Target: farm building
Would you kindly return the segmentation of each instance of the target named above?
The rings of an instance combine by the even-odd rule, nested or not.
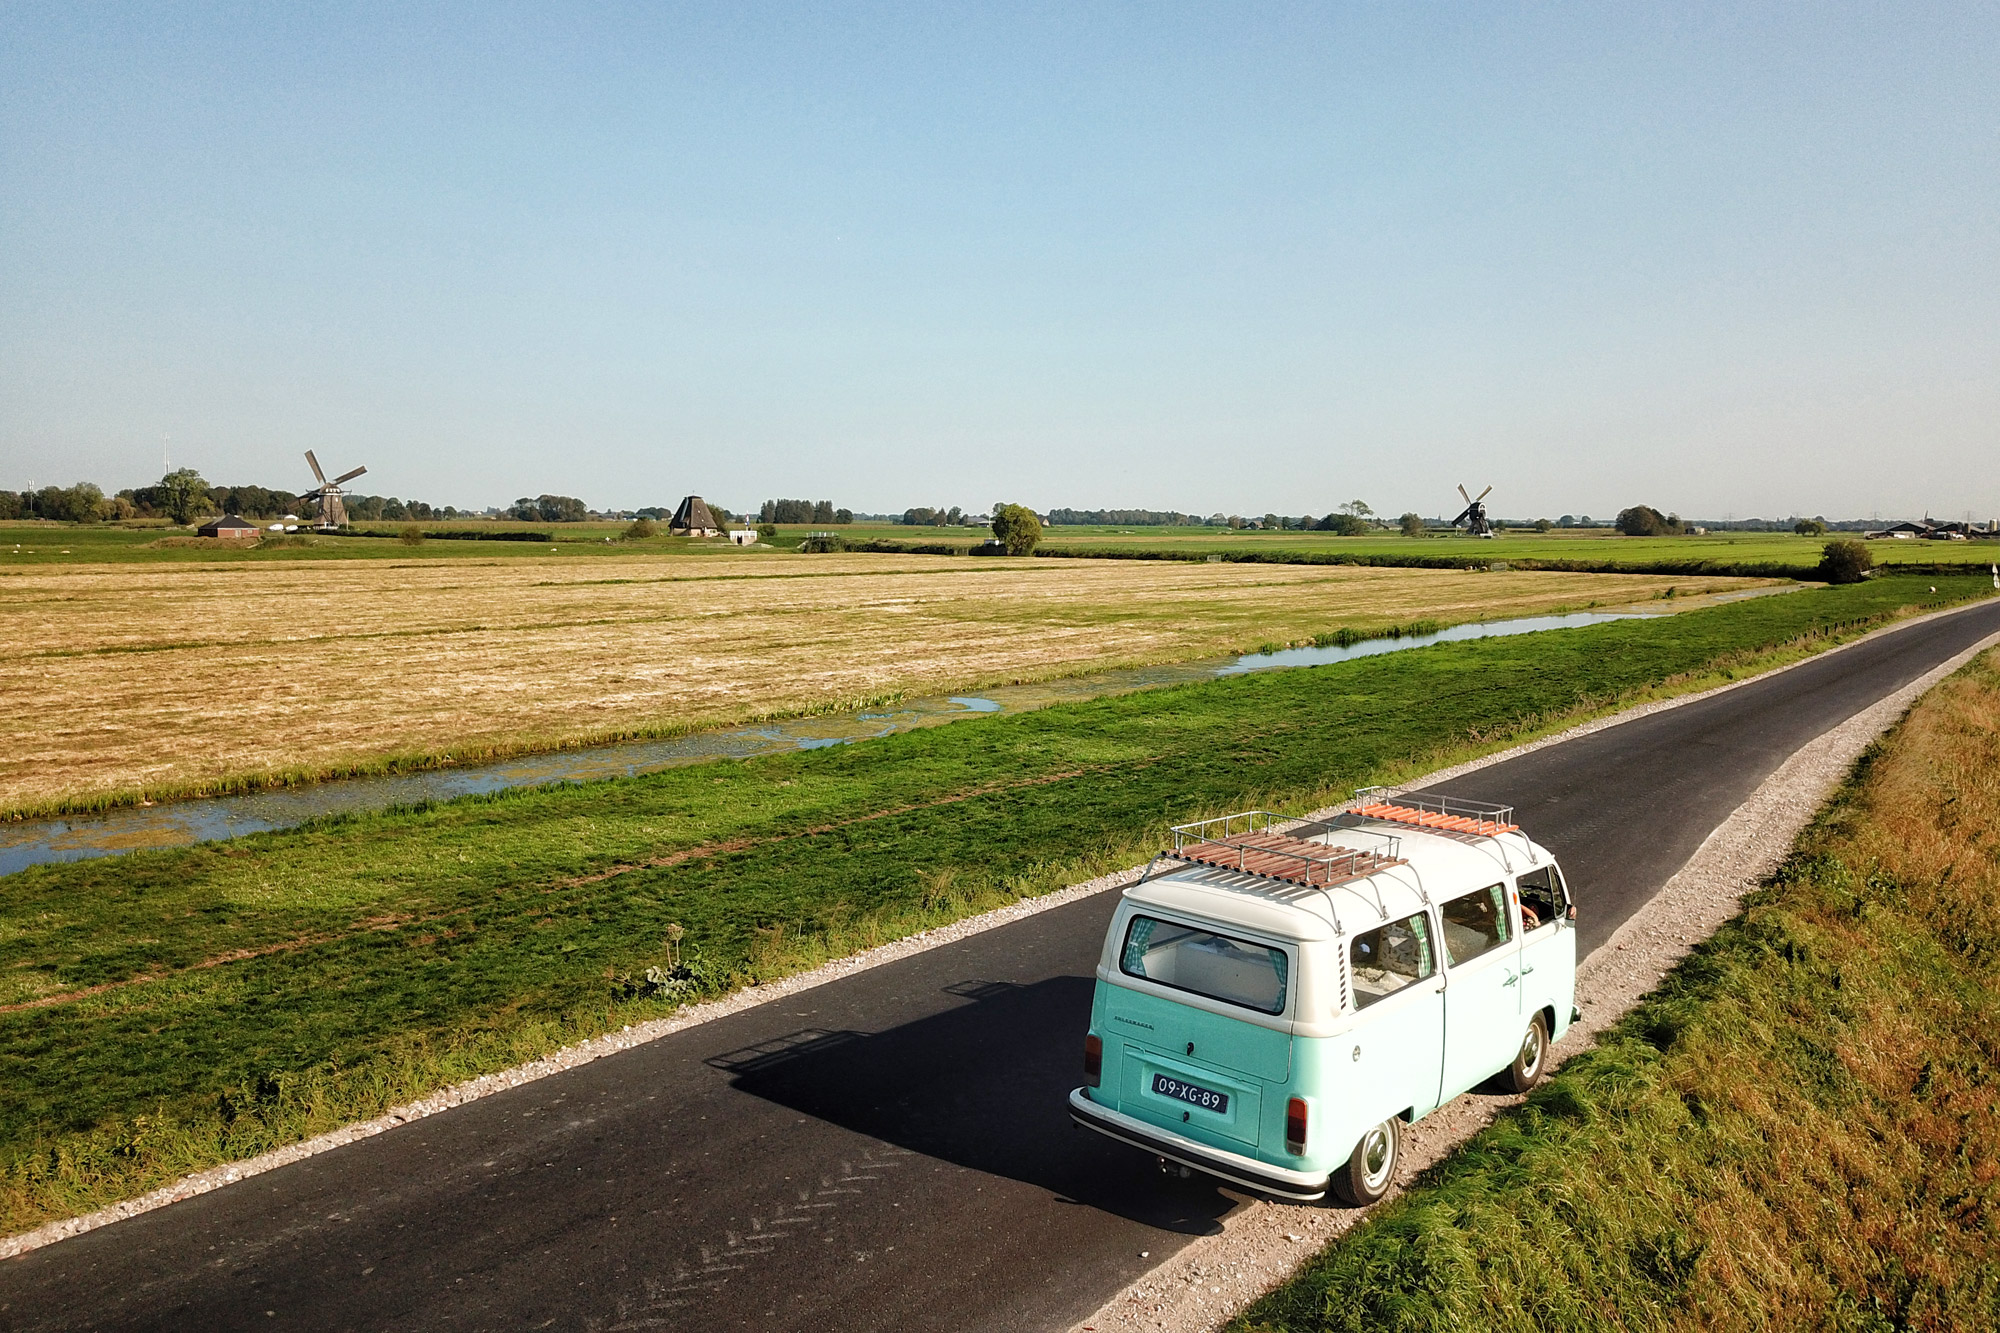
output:
[[[702,498],[696,495],[688,495],[681,501],[669,523],[669,531],[674,535],[713,537],[722,535],[723,530]]]
[[[1903,521],[1878,530],[1865,531],[1863,535],[1868,540],[1891,539],[1911,540],[1916,539],[1959,541],[2000,536],[2000,519],[1983,528],[1971,522],[1936,522],[1927,517],[1921,522]]]
[[[258,538],[262,533],[258,525],[233,515],[227,515],[198,527],[197,534],[202,537],[234,540]]]

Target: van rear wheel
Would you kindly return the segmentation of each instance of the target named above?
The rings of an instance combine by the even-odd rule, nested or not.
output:
[[[1334,1174],[1330,1182],[1334,1192],[1344,1203],[1358,1207],[1378,1202],[1391,1188],[1400,1160],[1400,1119],[1392,1117],[1365,1132],[1345,1165]]]
[[[1546,1068],[1548,1044],[1548,1031],[1545,1017],[1539,1011],[1533,1017],[1514,1061],[1507,1073],[1508,1084],[1515,1093],[1526,1094],[1542,1080]]]

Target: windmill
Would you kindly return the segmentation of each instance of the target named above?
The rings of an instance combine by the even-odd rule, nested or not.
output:
[[[1470,496],[1461,483],[1457,488],[1466,502],[1466,508],[1450,522],[1450,526],[1456,527],[1464,523],[1469,535],[1487,538],[1494,536],[1483,501],[1492,489],[1491,484],[1476,498]]]
[[[312,450],[307,450],[305,456],[319,482],[318,486],[302,494],[300,500],[318,505],[319,513],[318,529],[333,530],[347,525],[348,519],[341,497],[341,484],[365,473],[366,467],[358,467],[328,482]]]

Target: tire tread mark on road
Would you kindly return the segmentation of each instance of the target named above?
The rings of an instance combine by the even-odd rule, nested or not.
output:
[[[675,1321],[664,1316],[689,1304],[688,1298],[698,1292],[719,1292],[733,1280],[731,1275],[748,1271],[753,1261],[776,1254],[785,1240],[814,1230],[831,1218],[847,1197],[865,1195],[860,1185],[881,1181],[882,1173],[900,1167],[916,1153],[884,1144],[870,1144],[856,1160],[842,1160],[838,1174],[821,1175],[818,1188],[798,1189],[796,1200],[781,1200],[770,1210],[768,1226],[761,1215],[748,1215],[745,1229],[726,1227],[722,1246],[698,1246],[699,1265],[691,1266],[686,1259],[676,1262],[671,1286],[647,1279],[647,1300],[638,1308],[621,1307],[609,1333],[667,1326]]]

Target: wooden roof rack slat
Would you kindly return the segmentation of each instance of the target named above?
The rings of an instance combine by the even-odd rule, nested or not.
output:
[[[1398,855],[1398,840],[1391,838],[1386,853],[1331,846],[1273,831],[1272,826],[1283,818],[1266,811],[1251,811],[1174,827],[1175,846],[1162,854],[1180,860],[1317,888],[1328,887],[1367,877],[1383,869],[1408,863]]]
[[[1358,805],[1354,812],[1364,817],[1411,826],[1483,837],[1492,837],[1519,831],[1519,826],[1513,822],[1515,808],[1442,796],[1403,793],[1389,799],[1385,793]],[[1359,795],[1381,789],[1364,789]]]

